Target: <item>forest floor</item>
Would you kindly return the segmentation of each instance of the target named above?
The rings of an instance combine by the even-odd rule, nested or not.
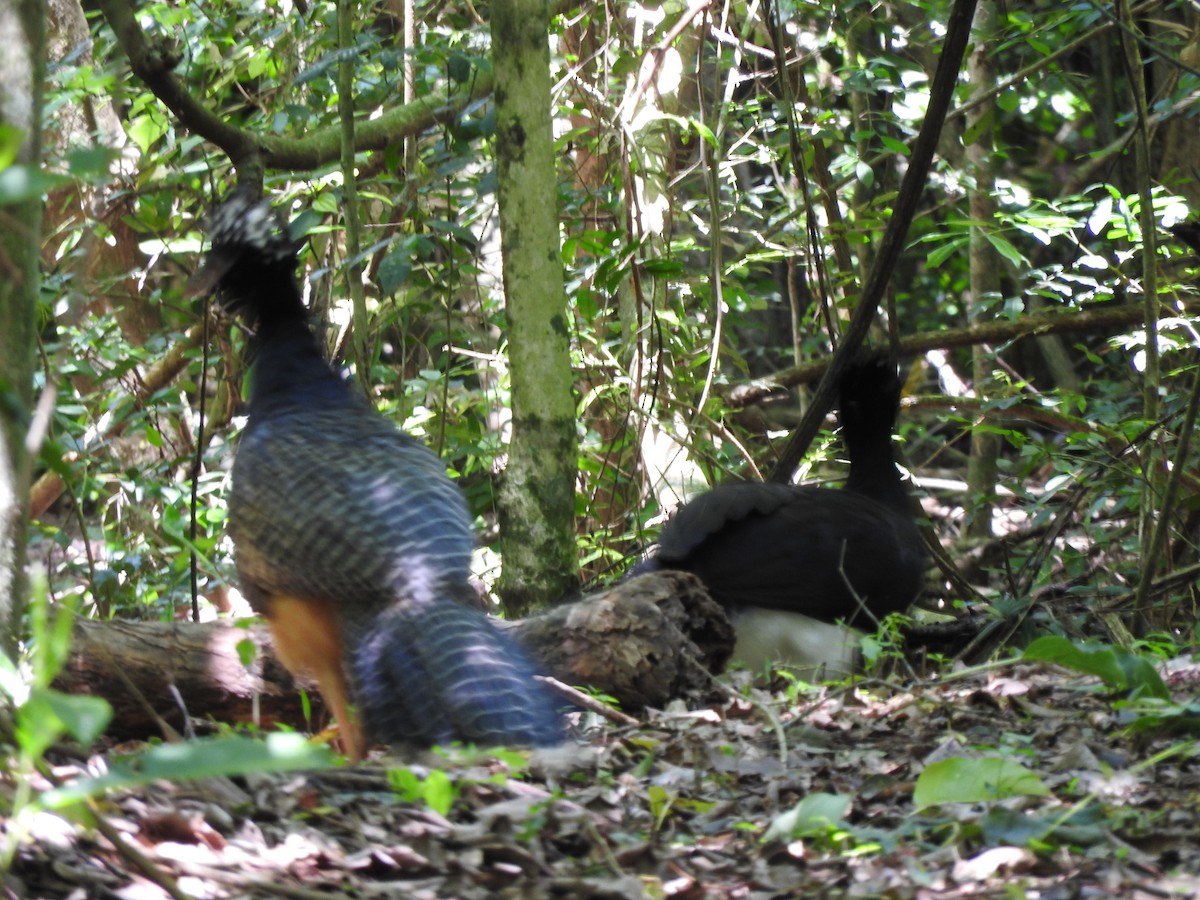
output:
[[[1039,665],[1011,663],[902,689],[875,681],[808,691],[748,691],[710,706],[651,714],[640,726],[621,730],[585,719],[568,747],[530,754],[452,752],[436,759],[377,755],[361,766],[152,785],[110,794],[93,807],[104,827],[81,827],[44,812],[36,817],[5,881],[5,897],[211,897],[614,898],[931,897],[1151,898],[1200,896],[1200,758],[1195,742],[1149,708],[1120,703],[1096,680]],[[1189,709],[1200,677],[1190,663],[1163,674],[1176,702]],[[79,764],[56,767],[57,778],[69,780]]]

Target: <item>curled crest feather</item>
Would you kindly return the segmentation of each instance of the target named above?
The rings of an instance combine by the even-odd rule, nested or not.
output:
[[[238,186],[204,219],[203,228],[211,244],[203,265],[189,281],[187,295],[193,297],[217,291],[229,311],[249,310],[261,315],[262,310],[253,308],[257,298],[268,295],[252,290],[261,286],[261,279],[270,278],[280,283],[295,285],[294,271],[301,242],[294,239],[282,217],[271,205],[269,201],[247,186]]]

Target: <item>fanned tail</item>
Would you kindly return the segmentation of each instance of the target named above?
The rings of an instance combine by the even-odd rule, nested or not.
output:
[[[552,745],[564,739],[552,694],[534,678],[534,669],[516,643],[489,624],[484,614],[454,601],[423,604],[402,604],[383,612],[352,654],[359,707],[372,739],[392,743],[444,743],[457,739],[483,745]]]

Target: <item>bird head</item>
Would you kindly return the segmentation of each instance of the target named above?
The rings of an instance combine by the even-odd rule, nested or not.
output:
[[[275,311],[275,307],[285,305],[290,312],[300,297],[295,275],[297,255],[302,243],[292,235],[281,216],[255,190],[243,185],[234,189],[207,217],[203,226],[212,244],[202,266],[189,281],[186,293],[188,297],[202,296],[215,290],[227,311],[243,313],[249,320],[259,320]]]
[[[844,427],[853,432],[868,428],[871,432],[890,433],[895,423],[902,384],[895,359],[888,353],[881,351],[869,351],[859,356],[850,363],[839,382],[839,417]]]

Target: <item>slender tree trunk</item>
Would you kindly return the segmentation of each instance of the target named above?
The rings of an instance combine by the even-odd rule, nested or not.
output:
[[[15,659],[18,631],[26,595],[25,570],[25,541],[30,473],[30,436],[35,309],[38,285],[41,203],[36,189],[26,198],[0,207],[0,650]],[[5,49],[0,54],[0,128],[11,129],[21,136],[16,164],[33,172],[39,164],[44,61],[46,8],[40,0],[0,0],[0,41]]]
[[[995,121],[995,104],[989,100],[976,108],[968,117],[966,129],[966,150],[967,166],[973,180],[969,200],[972,224],[969,241],[970,291],[967,316],[973,324],[985,315],[986,304],[995,302],[1000,292],[1001,258],[986,236],[995,219],[993,130]],[[967,532],[977,537],[991,537],[997,466],[998,443],[994,435],[977,427],[972,433],[967,478],[973,513],[967,520]],[[974,48],[968,60],[968,78],[976,96],[992,91],[997,80],[989,54],[988,38],[994,33],[996,20],[993,0],[980,0],[974,22]],[[985,394],[991,381],[989,351],[978,345],[972,349],[973,378],[977,395]]]
[[[1145,69],[1139,44],[1140,27],[1134,18],[1128,0],[1119,0],[1117,11],[1123,25],[1122,39],[1128,82],[1137,114],[1132,142],[1136,182],[1139,199],[1139,223],[1142,234],[1141,265],[1141,286],[1145,334],[1144,375],[1142,389],[1143,417],[1146,422],[1156,421],[1160,415],[1159,393],[1162,387],[1158,342],[1158,317],[1163,314],[1158,289],[1156,222],[1153,209],[1152,186],[1154,182],[1149,128],[1150,111],[1145,82]],[[1155,524],[1159,519],[1170,516],[1169,504],[1164,498],[1167,449],[1160,433],[1155,440],[1146,441],[1139,451],[1145,483],[1142,491],[1139,522],[1142,570],[1136,597],[1138,635],[1168,627],[1169,620],[1152,613],[1147,606],[1162,547],[1164,531]]]
[[[491,7],[491,27],[495,78],[497,167],[503,274],[508,322],[513,424],[508,463],[498,497],[503,561],[500,589],[509,613],[516,615],[570,592],[579,581],[574,529],[577,436],[570,356],[570,330],[564,288],[557,213],[556,161],[551,127],[548,4],[543,0],[502,0]]]

